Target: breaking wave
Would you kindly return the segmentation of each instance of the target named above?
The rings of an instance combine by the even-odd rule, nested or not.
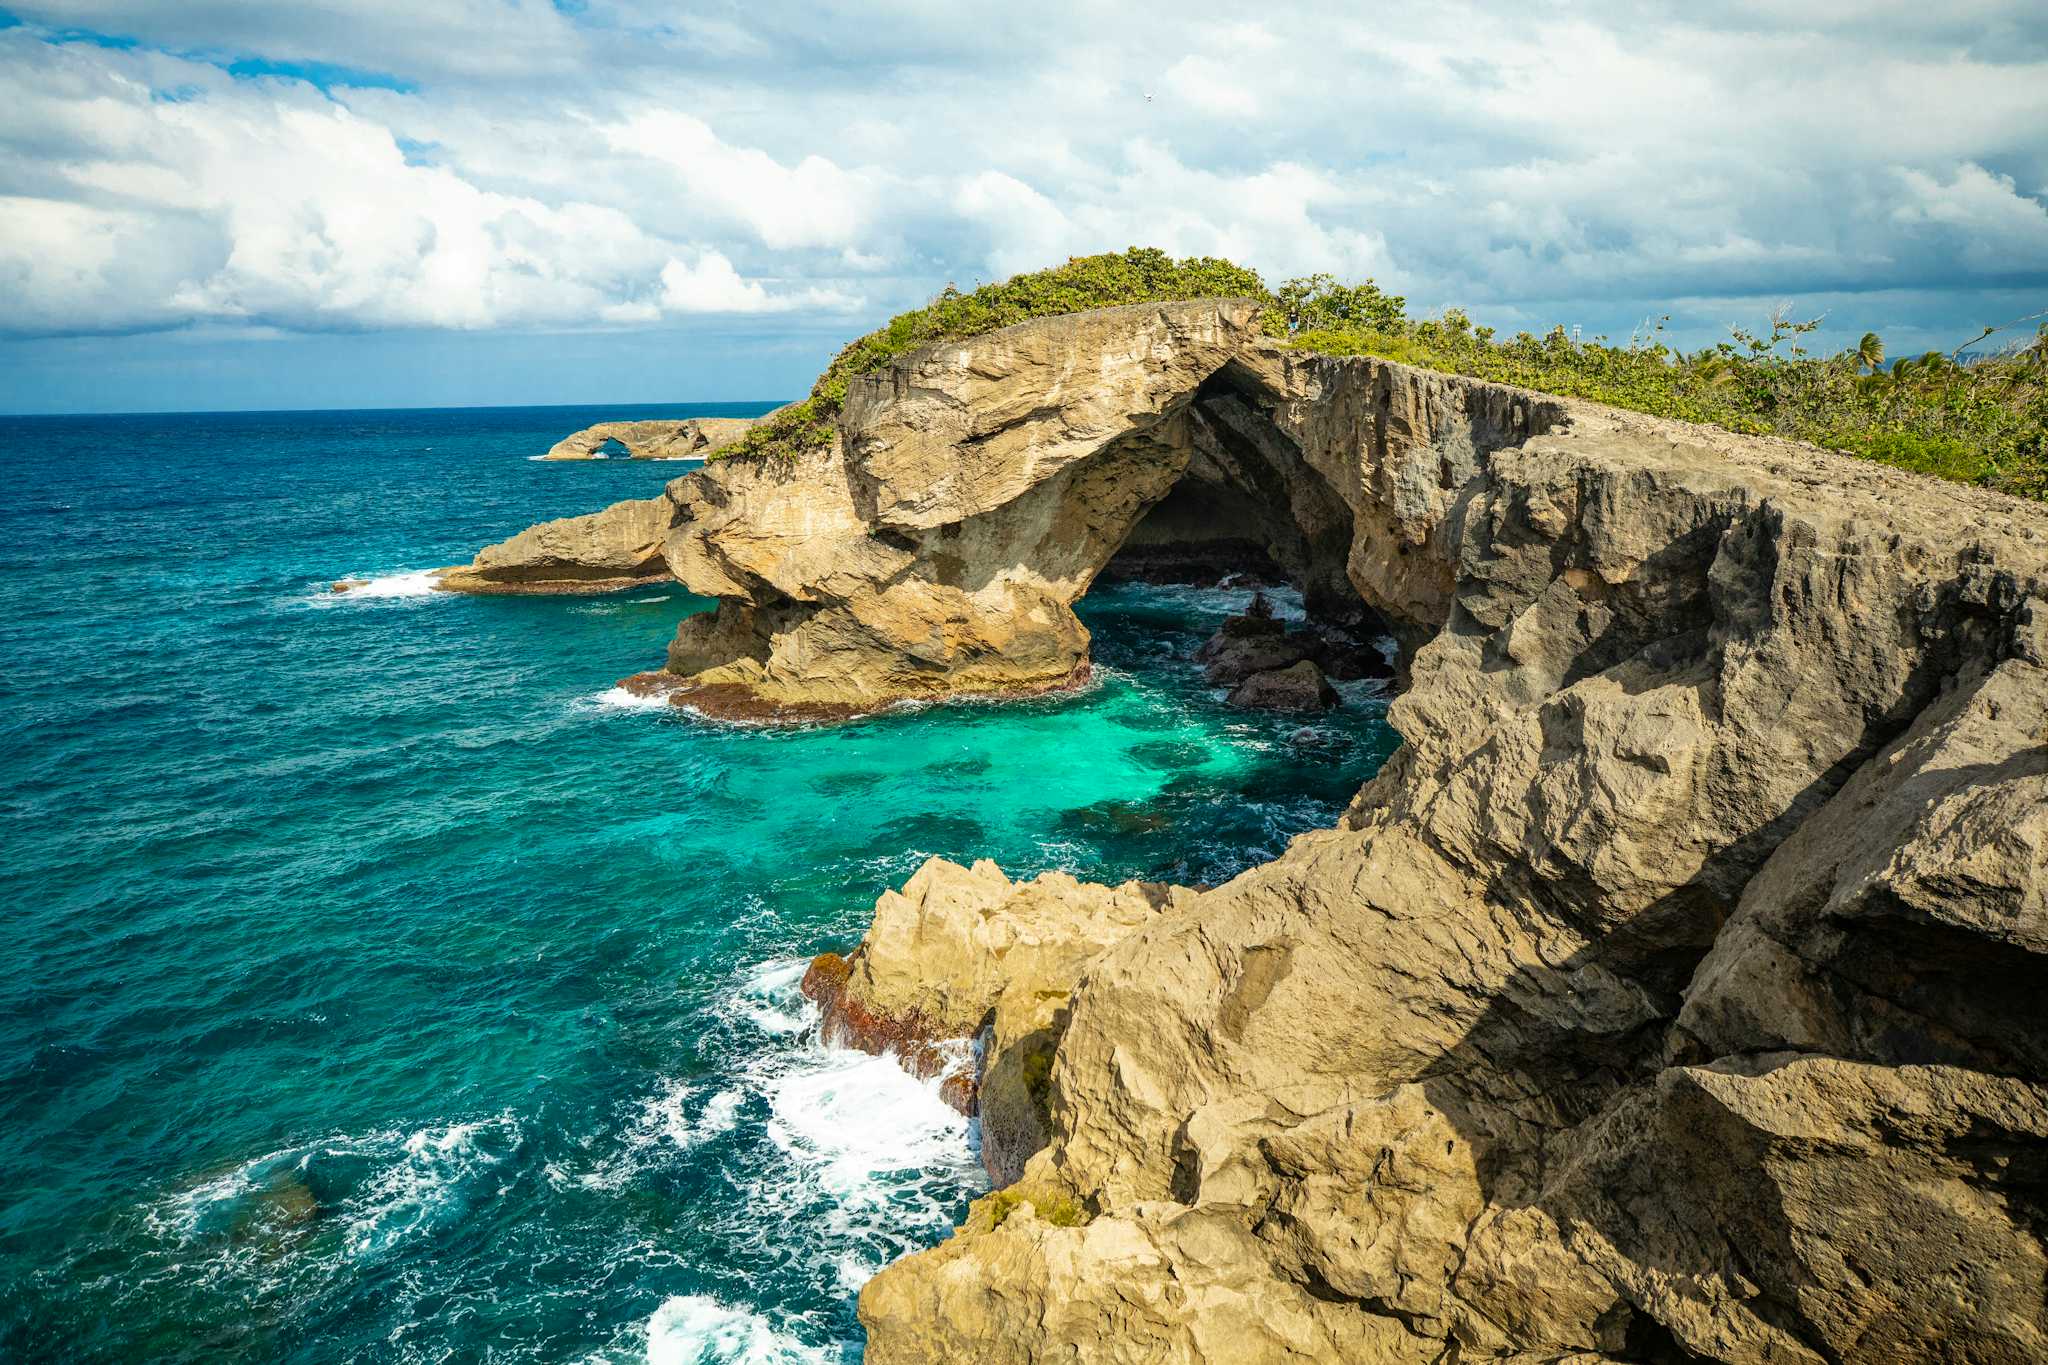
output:
[[[776,1330],[763,1316],[704,1295],[679,1295],[665,1300],[647,1322],[646,1358],[649,1365],[822,1365],[851,1358],[843,1351],[812,1347]]]

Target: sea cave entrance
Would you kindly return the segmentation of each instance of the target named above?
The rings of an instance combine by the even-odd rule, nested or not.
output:
[[[1298,677],[1293,688],[1244,684],[1309,660],[1319,675],[1340,682],[1389,677],[1393,671],[1388,627],[1361,597],[1345,571],[1355,534],[1350,506],[1272,419],[1272,401],[1253,376],[1232,363],[1205,381],[1171,422],[1178,425],[1161,445],[1189,451],[1185,470],[1164,496],[1143,512],[1095,580],[1096,585],[1155,583],[1224,590],[1266,589],[1282,599],[1299,595],[1302,618],[1263,626],[1241,621],[1205,645],[1203,661],[1210,681],[1257,705],[1260,694],[1298,702],[1331,694]]]

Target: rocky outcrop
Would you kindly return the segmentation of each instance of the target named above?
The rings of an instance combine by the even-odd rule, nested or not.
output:
[[[834,1028],[873,1046],[983,1038],[971,1075],[999,1191],[943,1246],[887,1268],[861,1296],[871,1361],[2029,1361],[2048,1357],[2048,1043],[2035,1002],[2048,954],[2048,522],[2041,508],[1829,454],[1387,364],[1298,353],[1261,338],[1246,304],[1150,305],[1037,323],[930,349],[852,387],[835,445],[787,459],[729,459],[669,486],[660,560],[720,609],[686,621],[648,687],[725,715],[834,716],[907,698],[1054,688],[1085,672],[1088,640],[1070,606],[1131,545],[1153,566],[1231,545],[1297,584],[1320,619],[1374,613],[1402,642],[1401,690],[1389,715],[1405,742],[1342,821],[1217,889],[1130,891],[1041,879],[1027,895],[989,868],[940,870],[879,909],[871,944],[815,973]]]
[[[988,1114],[983,1159],[999,1185],[1015,1180],[1026,1157],[1043,1145],[1045,1090],[1056,1011],[1063,1006],[1086,966],[1107,946],[1194,895],[1183,888],[1135,882],[1114,888],[1085,884],[1059,872],[1015,883],[986,859],[968,868],[933,857],[903,887],[879,898],[871,927],[849,959],[826,953],[815,961],[804,978],[802,990],[822,1007],[822,1033],[828,1041],[897,1056],[914,1075],[948,1080],[943,1093],[965,1112]]]
[[[614,440],[634,459],[694,459],[706,457],[740,439],[763,418],[731,418],[703,417],[674,420],[657,419],[601,423],[572,434],[555,444],[542,458],[549,460],[584,460],[604,458],[600,450]]]
[[[1386,366],[1252,353],[1274,424],[1351,500],[1361,532],[1347,565],[1362,594],[1406,622],[1435,625],[1390,716],[1406,743],[1336,830],[1301,836],[1285,856],[1138,928],[1090,964],[1066,1010],[1049,1071],[1044,1146],[1020,1171],[1020,1188],[1059,1191],[1088,1211],[1085,1227],[974,1219],[945,1246],[889,1267],[862,1295],[872,1360],[1422,1360],[2029,1361],[2048,1353],[2048,1051],[2029,1005],[2048,961],[2048,517],[2032,506],[1801,448],[1520,395],[1408,378]],[[1272,1305],[1269,1327],[1216,1337],[1245,1298]]]
[[[436,586],[444,590],[480,594],[563,594],[608,592],[671,578],[663,550],[673,513],[667,498],[624,501],[596,513],[541,523],[500,544],[483,549],[470,564],[437,571]]]
[[[1087,677],[1087,632],[1070,609],[1148,510],[1161,502],[1213,439],[1188,413],[1198,387],[1256,334],[1257,308],[1244,301],[1140,305],[1029,323],[914,353],[889,371],[853,380],[835,443],[799,454],[728,457],[670,484],[661,554],[672,577],[721,603],[716,613],[685,619],[663,668],[628,684],[711,714],[741,718],[831,718],[901,702],[965,695],[1022,695],[1070,686]],[[441,580],[445,588],[557,580],[561,551],[536,559],[518,537]],[[651,519],[639,511],[581,519],[573,533],[612,546],[620,524],[639,529]],[[1291,541],[1282,551],[1305,563],[1306,549]]]
[[[1318,665],[1311,659],[1303,658],[1289,666],[1252,673],[1238,681],[1227,696],[1230,705],[1242,707],[1284,711],[1317,712],[1336,708],[1341,699]]]

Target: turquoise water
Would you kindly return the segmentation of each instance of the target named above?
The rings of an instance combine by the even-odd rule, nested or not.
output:
[[[567,430],[644,407],[0,420],[0,757],[6,964],[0,987],[0,1357],[71,1360],[836,1360],[858,1351],[853,1292],[887,1258],[940,1239],[982,1185],[970,1127],[887,1061],[819,1047],[793,985],[806,955],[856,942],[875,896],[931,855],[995,857],[1008,871],[1217,881],[1331,819],[1392,746],[1370,690],[1315,724],[1224,711],[1186,658],[1237,596],[1169,587],[1105,590],[1085,603],[1103,679],[1084,695],[1018,704],[939,707],[811,731],[735,730],[615,701],[609,682],[655,663],[680,616],[710,605],[670,587],[597,600],[423,596],[407,573],[454,561],[532,521],[652,493],[679,465],[530,461]],[[345,574],[377,577],[379,594],[334,598],[324,585]]]

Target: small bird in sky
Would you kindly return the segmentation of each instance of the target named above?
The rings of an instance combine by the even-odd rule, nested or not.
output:
[[[1145,92],[1144,97],[1147,103],[1154,101],[1154,94],[1151,92]]]

